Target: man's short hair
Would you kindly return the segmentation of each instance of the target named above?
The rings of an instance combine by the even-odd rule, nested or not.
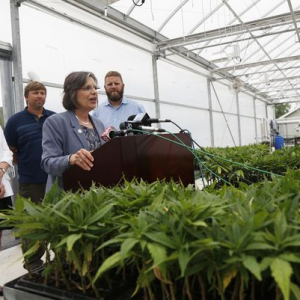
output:
[[[119,77],[121,80],[123,84],[123,81],[122,76],[119,72],[115,71],[109,71],[105,76],[105,81],[106,79],[106,78],[111,77]]]
[[[45,85],[40,82],[36,81],[33,81],[26,85],[26,86],[24,90],[24,94],[25,98],[27,98],[30,91],[43,90],[45,91],[45,94],[47,94],[47,90],[45,86]]]

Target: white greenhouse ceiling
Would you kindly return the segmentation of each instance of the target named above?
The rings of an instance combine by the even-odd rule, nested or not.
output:
[[[100,13],[110,22],[118,23],[124,28],[134,31],[155,43],[154,53],[163,57],[170,57],[179,54],[193,60],[206,67],[217,80],[221,77],[230,79],[238,85],[244,86],[272,103],[300,102],[300,36],[298,27],[300,22],[300,0],[139,0],[70,0],[56,1],[44,0],[42,1],[24,1],[32,4],[36,3],[50,6],[56,3],[63,3],[67,5],[76,6],[87,11]]]

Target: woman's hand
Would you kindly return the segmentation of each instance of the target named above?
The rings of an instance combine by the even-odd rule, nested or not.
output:
[[[0,183],[0,199],[2,199],[3,198],[5,193],[5,189],[4,185]]]
[[[83,169],[86,170],[91,170],[91,169],[93,166],[94,157],[92,156],[91,152],[83,148],[73,154],[69,157],[69,161],[70,165],[77,165]]]

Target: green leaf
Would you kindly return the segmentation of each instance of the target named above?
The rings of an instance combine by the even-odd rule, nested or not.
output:
[[[270,245],[266,243],[260,242],[252,242],[254,243],[249,243],[245,248],[245,250],[265,250],[269,249],[270,250],[274,250],[275,248],[275,247]]]
[[[246,269],[247,269],[260,281],[262,280],[260,266],[260,264],[259,264],[254,256],[249,256],[244,255],[242,258],[242,262]]]
[[[155,265],[158,265],[166,260],[167,257],[166,250],[165,248],[159,245],[153,243],[149,243],[148,242],[147,247],[150,253]]]
[[[271,264],[272,263],[274,258],[268,257],[264,257],[261,262],[260,265],[260,267],[261,271],[265,271]]]
[[[277,239],[277,241],[278,241],[282,240],[287,229],[287,224],[284,212],[279,212],[276,216],[275,221],[274,232]]]
[[[36,252],[39,248],[41,245],[39,241],[38,241],[28,249],[23,255],[25,257],[31,256],[32,254],[36,253]]]
[[[100,267],[97,272],[94,278],[92,283],[95,284],[95,283],[102,274],[116,266],[120,263],[122,259],[121,254],[120,252],[116,252],[105,260]]]
[[[74,243],[83,236],[81,235],[83,234],[72,234],[68,236],[61,241],[57,246],[57,247],[61,247],[62,245],[67,244],[67,247],[68,251],[71,251],[73,248]]]
[[[98,221],[110,211],[115,204],[110,204],[105,206],[100,210],[98,211],[87,220],[84,222],[86,225],[90,225]]]
[[[258,228],[263,225],[264,222],[269,215],[269,213],[265,210],[262,211],[257,213],[256,213],[254,217],[253,218],[253,222],[254,228]]]
[[[168,237],[165,233],[161,232],[157,232],[153,233],[145,233],[143,234],[151,240],[172,249],[176,249],[176,246],[173,240]]]
[[[289,300],[290,299],[289,294],[290,296],[290,279],[293,272],[292,268],[289,262],[283,260],[278,258],[275,258],[272,262],[270,266],[273,278],[275,279],[275,281],[279,287],[280,288],[285,300]]]
[[[200,220],[190,223],[195,226],[198,226],[207,227],[207,225],[204,221]]]
[[[229,270],[225,275],[223,278],[223,291],[225,291],[228,286],[232,280],[232,279],[236,277],[237,273],[237,271],[234,267],[233,269]]]
[[[190,256],[188,251],[184,249],[181,249],[179,252],[179,262],[181,273],[182,278],[185,274],[186,268],[190,259]]]
[[[135,245],[137,242],[138,244],[138,240],[133,238],[128,238],[122,243],[121,247],[121,251],[120,252],[122,257],[125,257],[128,253]]]
[[[82,234],[73,234],[69,236],[68,236],[66,240],[67,244],[67,247],[68,251],[71,251],[73,248],[74,243],[82,237]]]
[[[291,291],[294,296],[296,299],[296,300],[300,300],[300,288],[295,284],[291,282],[290,285]]]
[[[15,210],[17,213],[21,213],[23,211],[24,207],[24,203],[22,198],[18,196],[17,197],[15,203]]]
[[[298,255],[291,253],[283,253],[278,256],[279,258],[289,262],[300,263],[300,255]]]

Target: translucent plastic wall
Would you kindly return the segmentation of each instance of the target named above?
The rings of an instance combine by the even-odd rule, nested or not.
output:
[[[272,110],[266,107],[264,102],[242,92],[235,94],[228,89],[229,82],[223,81],[210,81],[210,72],[192,62],[177,56],[153,58],[155,47],[152,43],[117,26],[113,25],[98,17],[89,14],[59,1],[51,2],[46,1],[41,4],[49,6],[50,13],[24,2],[19,9],[20,19],[23,78],[29,81],[28,72],[34,72],[39,76],[40,80],[46,83],[48,91],[46,108],[59,112],[64,111],[61,103],[62,95],[62,86],[65,76],[73,71],[84,70],[94,72],[99,81],[101,89],[99,96],[100,103],[106,99],[103,83],[105,74],[111,70],[117,70],[122,74],[125,85],[125,95],[143,104],[150,117],[156,117],[156,112],[160,113],[159,117],[171,119],[180,127],[191,132],[193,138],[202,146],[217,146],[221,147],[243,145],[258,142],[262,139],[260,125],[261,119],[272,117]],[[0,25],[5,27],[5,35],[0,29],[0,40],[11,43],[9,17],[9,0],[0,0]],[[180,132],[177,126],[164,123],[161,127],[173,132]],[[4,12],[6,18],[1,18]]]
[[[213,127],[214,145],[222,147],[229,146],[236,146],[240,145],[239,128],[239,124],[237,114],[238,114],[237,101],[237,95],[229,90],[228,86],[222,83],[217,82],[213,82],[211,86],[212,109],[213,123]]]
[[[3,41],[8,43],[12,43],[11,25],[10,18],[10,7],[9,0],[1,0],[0,3],[0,41]]]

